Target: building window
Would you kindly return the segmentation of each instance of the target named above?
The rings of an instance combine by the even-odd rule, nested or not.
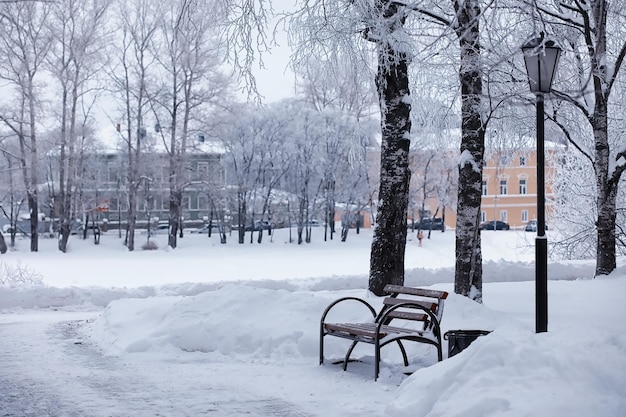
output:
[[[520,179],[519,182],[519,194],[523,195],[527,194],[527,188],[526,179]]]
[[[521,221],[524,223],[528,222],[528,211],[526,210],[522,210],[521,213]]]
[[[520,156],[519,159],[519,165],[522,166],[526,166],[526,157],[522,156]]]
[[[112,196],[109,200],[109,210],[112,211],[117,211],[119,207],[119,201],[117,198],[113,197]]]
[[[117,182],[118,175],[119,171],[119,167],[109,166],[107,168],[107,181],[109,182],[113,182],[113,183]]]
[[[504,180],[500,180],[500,193],[501,195],[505,195],[508,194],[508,183],[506,179],[502,179]]]
[[[488,195],[488,184],[486,180],[483,180],[482,183],[482,195],[484,196]]]
[[[208,210],[209,206],[208,199],[208,197],[209,196],[200,194],[197,198],[197,206],[198,210]]]
[[[207,162],[198,162],[197,165],[197,178],[195,178],[199,181],[206,181],[208,177],[209,169],[209,163]]]
[[[506,210],[501,210],[500,213],[500,220],[504,222],[507,222],[507,218],[508,218]]]
[[[481,211],[481,222],[486,222],[487,220],[486,212],[485,211]]]
[[[191,201],[191,197],[189,196],[183,196],[182,198],[181,205],[183,210],[190,210]]]

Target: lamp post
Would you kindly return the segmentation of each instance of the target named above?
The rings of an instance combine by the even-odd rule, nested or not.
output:
[[[551,92],[551,87],[561,50],[554,41],[545,39],[542,32],[539,37],[534,37],[525,43],[522,48],[531,91],[536,95],[537,133],[537,234],[535,242],[536,272],[535,276],[536,284],[535,299],[536,305],[536,333],[547,332],[548,314],[547,269],[547,238],[545,234],[545,164],[544,141],[544,94]]]

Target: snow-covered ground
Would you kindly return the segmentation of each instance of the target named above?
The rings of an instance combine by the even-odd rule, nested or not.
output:
[[[288,244],[288,230],[279,230],[259,243],[236,245],[234,234],[224,246],[214,237],[187,234],[175,250],[164,249],[166,236],[155,236],[161,249],[128,253],[114,231],[103,235],[100,245],[72,237],[68,254],[57,253],[54,240],[40,240],[40,253],[29,253],[27,240],[18,241],[18,248],[0,257],[0,279],[15,273],[42,283],[0,287],[0,416],[385,416],[586,416],[621,417],[626,409],[626,262],[622,258],[612,276],[592,279],[594,262],[549,263],[549,333],[534,334],[534,234],[516,231],[483,233],[484,277],[484,306],[453,294],[454,232],[436,233],[419,248],[416,239],[408,241],[406,259],[406,284],[450,291],[442,321],[443,329],[493,329],[490,335],[481,337],[462,353],[437,364],[434,348],[418,345],[410,347],[412,376],[406,376],[397,347],[385,347],[380,378],[374,383],[371,345],[359,346],[353,355],[363,360],[349,365],[347,373],[332,362],[343,357],[349,342],[330,337],[326,342],[326,365],[318,366],[319,316],[331,300],[348,295],[361,297],[378,306],[381,300],[366,293],[371,231],[352,232],[346,241],[323,242],[323,229],[315,228],[312,244]],[[345,311],[350,319],[360,317],[361,309]]]

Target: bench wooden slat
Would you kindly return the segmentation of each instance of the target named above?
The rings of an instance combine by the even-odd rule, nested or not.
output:
[[[345,333],[353,335],[370,336],[373,338],[375,335],[376,323],[325,323],[324,328],[329,331]]]
[[[403,303],[409,302],[417,304],[422,306],[434,312],[436,312],[438,305],[437,303],[429,302],[428,301],[414,300],[395,298],[389,297],[384,299],[384,304],[388,306],[392,306]],[[411,308],[409,305],[407,308]]]
[[[377,323],[326,323],[324,326],[326,330],[334,332],[346,333],[350,335],[356,335],[369,337],[373,340],[376,335],[376,331]],[[380,330],[379,334],[379,338],[383,338],[391,334],[424,334],[420,330],[383,325]]]
[[[415,321],[419,321],[423,322],[428,320],[429,317],[423,313],[415,313],[395,310],[397,311],[390,312],[387,317],[394,319],[398,319]]]
[[[407,294],[426,297],[441,299],[447,299],[448,293],[444,291],[426,289],[410,287],[389,284],[385,286],[384,291],[390,294]]]

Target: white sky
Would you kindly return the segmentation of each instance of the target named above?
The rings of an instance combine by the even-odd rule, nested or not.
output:
[[[276,45],[274,45],[269,53],[263,54],[263,61],[265,65],[265,69],[261,69],[255,66],[255,74],[259,91],[267,102],[273,102],[285,98],[294,96],[295,92],[294,74],[288,67],[290,56],[292,52],[291,48],[288,43],[288,38],[286,33],[283,29],[283,25],[279,25],[275,34]],[[284,11],[290,11],[294,9],[295,0],[273,0],[272,4],[275,14]],[[271,37],[276,21],[270,24],[269,32]]]
[[[161,250],[127,252],[114,231],[105,232],[99,245],[71,237],[68,254],[58,253],[54,239],[41,239],[39,253],[29,253],[27,240],[18,240],[18,248],[0,257],[3,277],[27,270],[31,276],[39,274],[45,285],[0,285],[0,414],[14,416],[199,416],[255,416],[520,417],[524,416],[621,417],[626,407],[626,308],[626,261],[621,257],[614,275],[592,280],[593,261],[549,263],[549,332],[537,335],[534,331],[533,234],[519,231],[483,233],[484,277],[484,306],[453,294],[454,231],[436,232],[420,249],[412,236],[408,243],[406,283],[449,291],[442,322],[444,332],[453,329],[481,329],[494,330],[460,354],[437,364],[434,349],[420,344],[408,347],[413,376],[405,376],[397,346],[384,347],[381,377],[374,383],[371,345],[357,347],[353,355],[363,362],[351,363],[346,372],[332,362],[343,357],[349,342],[335,338],[326,342],[326,366],[318,366],[319,318],[329,302],[343,296],[359,296],[378,307],[381,300],[366,293],[371,230],[364,230],[357,236],[352,229],[346,242],[322,240],[323,228],[315,228],[311,245],[289,244],[287,229],[278,230],[270,242],[239,245],[233,235],[224,246],[215,237],[186,234],[176,250],[165,249],[166,235],[155,236]],[[356,303],[338,313],[337,320],[363,320],[368,313]]]

